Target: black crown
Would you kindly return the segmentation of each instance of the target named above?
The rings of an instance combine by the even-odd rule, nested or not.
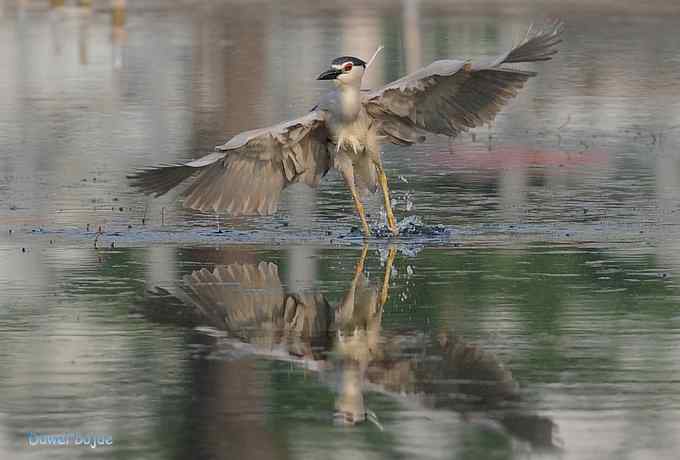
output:
[[[343,56],[337,58],[333,60],[331,64],[334,65],[339,65],[343,64],[347,62],[351,62],[353,65],[365,67],[366,66],[366,62],[361,59],[355,57],[349,56]]]

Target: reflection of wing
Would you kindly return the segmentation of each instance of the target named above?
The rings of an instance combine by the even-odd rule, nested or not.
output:
[[[471,416],[471,422],[475,417],[498,422],[507,433],[529,442],[533,446],[550,449],[555,447],[556,424],[549,418],[530,413],[507,403],[520,398],[519,388],[510,371],[503,366],[497,356],[450,334],[441,334],[434,340],[429,339],[424,344],[420,339],[406,336],[397,336],[390,339],[384,344],[385,353],[381,360],[371,363],[367,371],[368,381],[394,394],[415,394],[428,404],[438,409],[452,409],[466,414],[471,409],[476,415]],[[479,412],[480,408],[491,410],[487,413]]]
[[[556,448],[556,437],[557,425],[553,420],[547,417],[537,415],[518,412],[512,412],[510,413],[502,414],[499,421],[505,428],[508,432],[521,439],[528,441],[531,445],[542,448],[551,449]]]
[[[446,396],[439,402],[443,405],[450,403],[445,397],[453,394],[466,395],[468,402],[487,403],[516,399],[518,395],[518,388],[510,371],[505,368],[495,355],[454,336],[443,334],[435,342],[427,339],[427,343],[402,341],[403,337],[396,337],[384,345],[385,355],[383,361],[374,363],[369,371],[370,380],[374,383],[383,385],[388,391],[429,394],[435,396]],[[424,349],[429,359],[419,359]],[[415,353],[418,358],[409,358]]]
[[[184,205],[197,210],[226,211],[233,215],[268,215],[276,211],[281,191],[290,184],[300,182],[315,187],[329,168],[329,156],[326,148],[327,134],[322,113],[314,111],[304,116],[272,127],[248,131],[237,135],[223,145],[217,147],[215,152],[190,162],[145,169],[130,177],[133,186],[140,188],[144,193],[161,196],[195,174],[199,174],[185,193]]]
[[[445,358],[444,365],[440,370],[442,378],[460,382],[457,387],[461,393],[478,398],[484,402],[513,399],[518,398],[518,389],[517,384],[514,380],[511,372],[503,366],[496,355],[482,349],[478,345],[469,344],[457,337],[441,336],[440,340],[441,350]]]
[[[236,264],[215,267],[212,272],[206,269],[197,270],[188,275],[184,279],[193,303],[206,318],[210,318],[213,326],[237,334],[248,329],[262,329],[264,324],[271,322],[273,317],[280,317],[283,308],[284,296],[276,264],[263,262],[256,266]]]
[[[377,121],[382,134],[395,144],[409,144],[416,141],[419,130],[453,137],[464,131],[491,121],[500,110],[535,73],[503,67],[503,64],[549,60],[558,51],[554,48],[560,41],[561,23],[557,22],[542,30],[530,29],[523,41],[515,48],[491,62],[470,64],[464,61],[450,60],[437,61],[378,90],[370,93],[364,97],[364,104],[369,114]]]
[[[244,341],[258,345],[270,350],[276,345],[283,345],[290,354],[297,355],[309,355],[316,347],[327,347],[328,330],[330,322],[330,308],[324,297],[319,294],[285,294],[281,284],[276,264],[263,262],[258,265],[234,264],[227,266],[217,266],[212,272],[206,269],[198,270],[184,278],[192,302],[206,319],[215,327],[228,331],[231,335]]]

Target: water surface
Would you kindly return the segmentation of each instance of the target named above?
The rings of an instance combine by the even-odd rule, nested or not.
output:
[[[351,2],[338,6],[308,2],[130,2],[124,16],[97,2],[90,8],[7,1],[0,3],[0,145],[0,458],[318,458],[322,456],[373,458],[475,458],[676,459],[680,432],[680,288],[680,128],[679,8],[665,3],[541,2]],[[384,155],[400,221],[417,223],[415,233],[394,241],[372,239],[366,248],[351,228],[358,224],[349,197],[336,174],[330,174],[316,192],[297,186],[285,192],[280,213],[273,217],[235,219],[183,210],[175,194],[152,201],[130,190],[124,176],[136,167],[200,156],[235,133],[305,113],[328,86],[314,79],[332,58],[346,53],[368,58],[380,43],[386,46],[365,84],[372,88],[440,57],[490,57],[520,39],[532,19],[559,15],[568,26],[556,60],[531,67],[539,72],[493,124],[451,141],[437,137],[408,150],[386,145]],[[50,433],[73,431],[112,435],[115,445],[95,449],[28,447],[26,432]],[[373,224],[380,227],[379,196],[368,202]]]

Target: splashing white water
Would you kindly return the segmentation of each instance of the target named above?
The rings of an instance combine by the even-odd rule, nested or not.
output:
[[[419,216],[415,215],[410,215],[398,222],[398,227],[400,231],[405,230],[411,227],[419,227],[423,225],[422,220]]]
[[[405,208],[407,212],[409,212],[413,210],[415,206],[414,207],[414,203],[412,200],[412,196],[410,192],[406,192],[404,199],[405,199]]]

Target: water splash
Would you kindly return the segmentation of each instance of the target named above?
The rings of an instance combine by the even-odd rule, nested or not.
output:
[[[423,226],[422,220],[420,216],[414,215],[410,215],[405,218],[399,222],[398,221],[398,226],[400,231],[408,229],[415,227],[419,227]]]
[[[410,192],[406,192],[404,197],[405,203],[405,208],[408,213],[414,209],[414,203],[412,199],[412,196]]]
[[[397,222],[398,231],[400,236],[450,236],[451,230],[440,224],[432,226],[424,224],[419,215],[410,215]],[[385,221],[382,217],[378,224],[372,225],[371,229],[374,236],[381,237],[390,237],[392,235],[387,226]]]
[[[414,235],[437,236],[444,236],[449,234],[451,232],[447,228],[440,224],[434,226],[430,226],[423,223],[419,215],[411,215],[398,222],[398,226],[400,235]]]

